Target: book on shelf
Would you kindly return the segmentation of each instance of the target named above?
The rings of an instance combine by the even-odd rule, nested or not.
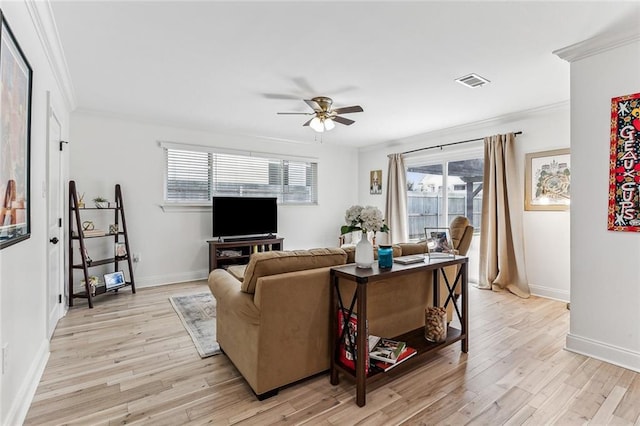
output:
[[[83,237],[91,237],[102,236],[106,235],[106,232],[102,230],[83,230],[82,233],[83,233]]]
[[[403,352],[406,346],[405,342],[384,338],[379,338],[373,347],[370,346],[370,352],[369,354],[370,358],[390,363],[396,363],[399,357]]]
[[[372,369],[386,372],[387,371],[400,364],[404,361],[410,358],[415,355],[416,355],[417,351],[416,349],[411,347],[405,346],[403,351],[396,360],[395,364],[374,359],[371,360]]]
[[[345,321],[347,315],[348,311],[339,308],[337,313],[338,325],[339,351],[339,361],[342,365],[355,371],[355,363],[357,351],[357,323],[358,319],[356,313],[352,313],[349,318]],[[369,360],[368,351],[365,351],[365,371],[369,372]],[[345,331],[345,323],[346,322],[347,326]]]

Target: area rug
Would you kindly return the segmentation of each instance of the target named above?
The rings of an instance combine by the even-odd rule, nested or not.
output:
[[[201,357],[203,358],[215,355],[221,353],[220,347],[216,339],[216,302],[211,293],[196,294],[181,296],[173,296],[169,298],[172,305],[192,339]]]

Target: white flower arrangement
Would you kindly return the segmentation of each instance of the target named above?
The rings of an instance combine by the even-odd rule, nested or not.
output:
[[[374,231],[386,232],[390,230],[384,220],[382,213],[377,207],[371,206],[361,207],[363,206],[355,205],[346,210],[345,220],[348,224],[341,227],[341,234],[344,234],[355,231],[360,230],[365,234],[370,231]]]

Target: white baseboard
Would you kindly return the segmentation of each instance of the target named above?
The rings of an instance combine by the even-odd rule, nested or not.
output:
[[[30,367],[17,393],[11,402],[4,425],[19,425],[23,424],[29,409],[50,355],[49,348],[49,341],[45,339],[42,343],[33,362]]]
[[[634,351],[584,337],[574,335],[569,333],[566,338],[566,344],[565,348],[569,351],[587,356],[638,372],[640,372],[640,352]]]
[[[537,285],[529,284],[531,294],[537,296],[560,301],[565,302],[570,302],[570,295],[569,291],[565,290],[561,290],[553,288],[542,286]]]
[[[168,284],[201,280],[206,280],[208,277],[208,270],[199,270],[197,271],[153,276],[135,277],[135,283],[137,288],[151,287]]]

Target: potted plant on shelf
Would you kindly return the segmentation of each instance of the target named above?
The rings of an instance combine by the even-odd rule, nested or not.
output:
[[[93,200],[97,208],[107,208],[109,205],[108,200],[100,196],[97,197],[93,199]]]

